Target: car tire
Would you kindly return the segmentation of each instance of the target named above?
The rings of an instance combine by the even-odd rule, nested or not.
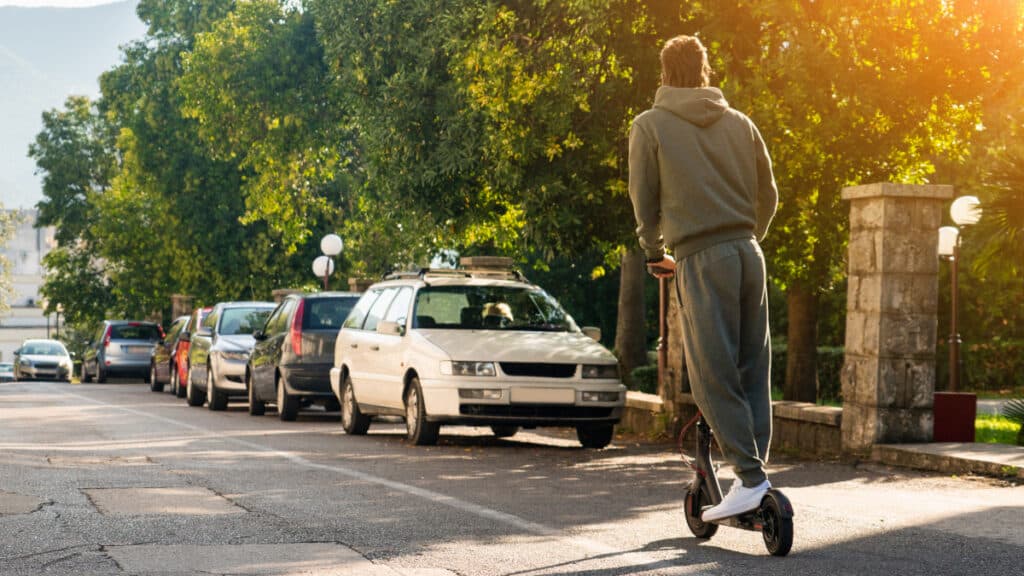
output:
[[[214,411],[222,411],[226,410],[228,403],[228,398],[227,394],[217,389],[213,370],[211,366],[207,366],[207,405],[209,410]]]
[[[90,383],[92,380],[92,378],[88,372],[85,362],[83,361],[81,368],[81,372],[80,381],[83,383]]]
[[[172,378],[173,386],[172,391],[177,398],[185,398],[186,394],[186,388],[182,386],[180,376],[177,369],[172,372]]]
[[[599,449],[604,448],[610,444],[614,433],[614,424],[592,424],[592,425],[577,426],[577,436],[582,446],[586,448]]]
[[[196,407],[202,406],[205,400],[206,395],[205,392],[198,390],[194,384],[190,370],[187,376],[186,389],[186,401],[189,406]]]
[[[158,382],[156,375],[156,368],[155,363],[151,363],[150,375],[149,378],[150,390],[154,392],[163,392],[164,385]]]
[[[492,425],[490,427],[495,437],[500,438],[505,438],[513,436],[519,431],[519,426],[511,425]]]
[[[248,369],[246,375],[246,380],[248,400],[248,413],[252,416],[261,416],[265,414],[266,409],[266,405],[264,401],[258,399],[255,392],[252,372]]]
[[[299,408],[299,398],[288,393],[284,378],[279,376],[277,381],[276,404],[280,421],[292,421],[296,420]]]
[[[97,383],[107,383],[107,375],[102,366],[103,365],[98,365],[96,380]]]
[[[354,396],[354,391],[350,377],[346,374],[342,383],[341,394],[342,398],[341,403],[341,421],[343,430],[350,435],[365,435],[370,425],[370,417],[362,413]]]
[[[405,398],[405,404],[407,435],[407,439],[416,445],[433,445],[437,443],[439,435],[440,424],[427,421],[421,386],[418,378],[412,377]]]

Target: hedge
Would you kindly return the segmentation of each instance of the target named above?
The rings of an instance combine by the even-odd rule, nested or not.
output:
[[[996,393],[1019,392],[1024,390],[1024,340],[1002,340],[997,338],[983,343],[962,343],[961,348],[962,374],[959,391],[988,392]],[[947,390],[949,380],[948,343],[944,340],[939,343],[936,355],[936,390],[942,391]]]

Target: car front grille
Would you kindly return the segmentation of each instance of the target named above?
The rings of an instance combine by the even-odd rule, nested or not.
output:
[[[459,413],[465,416],[476,416],[518,418],[569,419],[586,419],[607,418],[611,416],[613,408],[563,405],[538,405],[524,404],[502,405],[470,404],[461,404]]]
[[[57,369],[58,363],[54,362],[35,362],[34,365],[35,369],[52,370]]]
[[[576,374],[577,364],[534,363],[515,362],[500,362],[501,370],[508,376],[552,378],[571,378]]]

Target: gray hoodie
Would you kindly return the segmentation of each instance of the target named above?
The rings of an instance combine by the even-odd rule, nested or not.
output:
[[[630,132],[629,153],[629,192],[634,207],[640,244],[649,260],[660,259],[667,247],[672,248],[675,258],[680,259],[723,241],[752,237],[763,238],[776,211],[778,195],[767,150],[757,128],[747,116],[731,108],[718,88],[681,88],[662,86],[656,93],[654,107],[635,118]]]

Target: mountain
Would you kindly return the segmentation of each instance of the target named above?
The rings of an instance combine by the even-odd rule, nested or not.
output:
[[[136,0],[120,2],[84,8],[51,8],[0,7],[0,202],[7,208],[29,208],[42,198],[39,180],[34,174],[35,164],[27,155],[28,147],[42,127],[41,117],[42,111],[62,107],[67,95],[82,94],[95,98],[99,93],[98,76],[120,62],[119,46],[144,36],[146,27],[135,14]]]

